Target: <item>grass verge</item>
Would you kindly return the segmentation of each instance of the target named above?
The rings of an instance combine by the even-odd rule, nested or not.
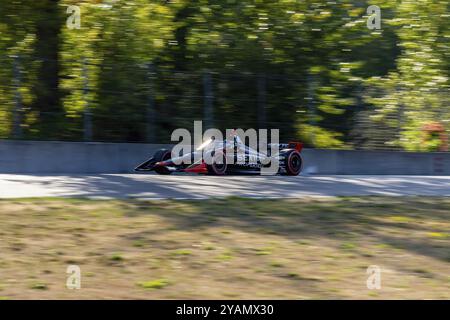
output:
[[[244,299],[283,298],[292,299],[327,298],[388,299],[450,299],[450,198],[414,197],[344,197],[321,199],[254,200],[235,198],[203,200],[164,200],[159,201],[60,199],[32,199],[0,200],[0,299],[112,299],[205,298]],[[78,265],[81,269],[81,290],[66,289],[67,265]],[[366,268],[374,264],[381,268],[381,290],[368,290]]]

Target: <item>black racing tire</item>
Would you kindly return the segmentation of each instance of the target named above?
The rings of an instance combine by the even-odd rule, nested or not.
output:
[[[218,152],[213,155],[213,160],[212,164],[208,165],[207,164],[207,168],[208,174],[213,175],[225,175],[227,171],[227,168],[226,157],[223,152]],[[223,157],[223,160],[221,164],[220,163],[216,163],[215,159],[220,158],[218,157]]]
[[[296,150],[290,150],[285,153],[285,157],[284,162],[285,160],[285,165],[286,175],[294,176],[299,175],[302,170],[303,166],[303,159],[299,152]]]
[[[165,161],[170,159],[171,157],[171,151],[166,149],[161,149],[156,152],[155,153],[153,157],[156,162]],[[172,173],[171,171],[164,167],[156,167],[154,171],[159,174],[162,175],[168,175]]]

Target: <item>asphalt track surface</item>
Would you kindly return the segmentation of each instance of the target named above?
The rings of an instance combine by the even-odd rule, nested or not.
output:
[[[0,198],[59,197],[83,197],[105,199],[112,198],[171,199],[194,199],[215,198],[234,196],[253,198],[293,198],[331,196],[350,196],[373,195],[398,196],[412,195],[433,196],[450,196],[450,176],[299,176],[295,177],[281,176],[228,176],[224,177],[176,174],[169,176],[161,176],[153,174],[112,174],[90,175],[30,175],[0,174]]]

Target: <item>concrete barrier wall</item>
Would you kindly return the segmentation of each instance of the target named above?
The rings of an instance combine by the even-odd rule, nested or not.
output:
[[[327,150],[309,149],[304,152],[305,167],[304,172],[312,174],[372,175],[450,175],[450,153],[433,153],[399,152],[377,151],[359,151]]]
[[[171,146],[158,144],[103,143],[63,142],[17,141],[6,140],[0,142],[0,173],[124,173],[133,172],[134,167],[148,158],[158,149]],[[450,175],[450,153],[421,153],[399,152],[369,151],[356,151],[305,149],[303,153],[305,163],[304,172],[310,174],[324,174],[363,175],[367,174],[406,175]]]
[[[152,155],[156,150],[167,146],[168,145],[144,144],[112,143],[54,142],[20,141],[0,141],[0,173],[123,173],[132,172],[135,166],[142,162]]]

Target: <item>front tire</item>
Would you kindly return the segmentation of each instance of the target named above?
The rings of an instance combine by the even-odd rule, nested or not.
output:
[[[161,149],[156,152],[153,157],[156,162],[159,162],[169,160],[171,157],[171,151],[166,149]],[[164,167],[157,167],[153,170],[157,173],[161,175],[168,175],[172,173],[171,171]]]

